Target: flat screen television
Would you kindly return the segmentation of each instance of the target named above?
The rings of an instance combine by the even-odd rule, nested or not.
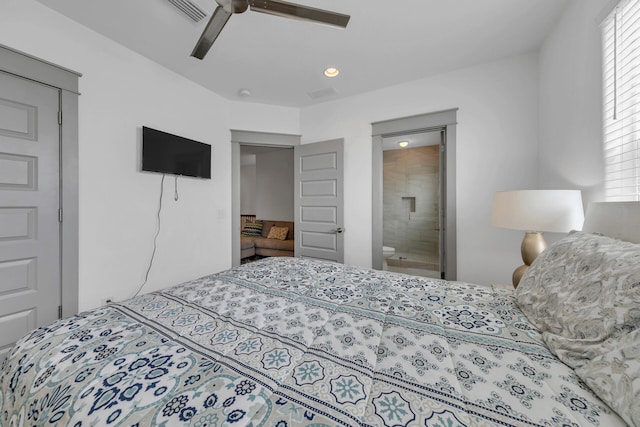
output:
[[[142,139],[142,170],[147,171],[211,179],[211,149],[210,145],[143,126]]]

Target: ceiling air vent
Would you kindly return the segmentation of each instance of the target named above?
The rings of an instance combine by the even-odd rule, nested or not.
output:
[[[170,4],[171,4],[179,10],[190,19],[196,23],[200,21],[208,15],[199,7],[192,2],[188,0],[168,0]]]
[[[316,91],[307,92],[307,94],[310,98],[314,100],[332,95],[337,94],[337,91],[333,88],[323,88],[325,89],[314,90]]]

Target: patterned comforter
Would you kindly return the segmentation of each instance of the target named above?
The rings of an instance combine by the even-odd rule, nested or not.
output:
[[[515,305],[513,292],[462,283],[454,283],[294,258],[272,258],[249,264],[165,290],[86,312],[32,332],[18,343],[2,366],[0,401],[0,425],[129,426],[324,426],[347,425],[395,426],[491,426],[495,425],[592,426],[610,427],[625,424],[583,384],[572,370],[557,360],[542,344],[539,334]]]

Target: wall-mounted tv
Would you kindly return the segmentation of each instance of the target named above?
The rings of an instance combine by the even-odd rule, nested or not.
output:
[[[203,143],[143,126],[142,139],[142,170],[155,172],[211,179],[211,145]]]

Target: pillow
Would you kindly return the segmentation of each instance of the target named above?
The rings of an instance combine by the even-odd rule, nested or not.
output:
[[[640,425],[640,408],[636,402],[640,401],[640,363],[637,358],[640,353],[640,339],[638,335],[640,327],[640,245],[581,232],[575,232],[553,244],[536,259],[524,275],[515,293],[518,305],[528,318],[542,332],[542,338],[552,352],[566,364],[574,368],[577,374],[598,393],[599,397],[617,411],[628,423]]]
[[[579,232],[575,232],[553,244],[537,258],[524,275],[515,293],[518,304],[531,322],[543,332],[548,332],[558,336],[577,340],[602,341],[622,331],[628,332],[630,327],[635,328],[640,320],[638,305],[640,298],[640,245],[600,236]],[[637,315],[632,315],[637,310]]]
[[[286,227],[272,226],[267,237],[268,238],[272,239],[285,240],[287,237],[288,231],[288,227]]]
[[[640,328],[622,336],[615,347],[599,355],[580,368],[575,371],[591,389],[629,424],[635,426],[640,426]]]
[[[241,232],[241,236],[252,237],[261,237],[263,225],[263,223],[258,221],[256,222],[247,222]]]

